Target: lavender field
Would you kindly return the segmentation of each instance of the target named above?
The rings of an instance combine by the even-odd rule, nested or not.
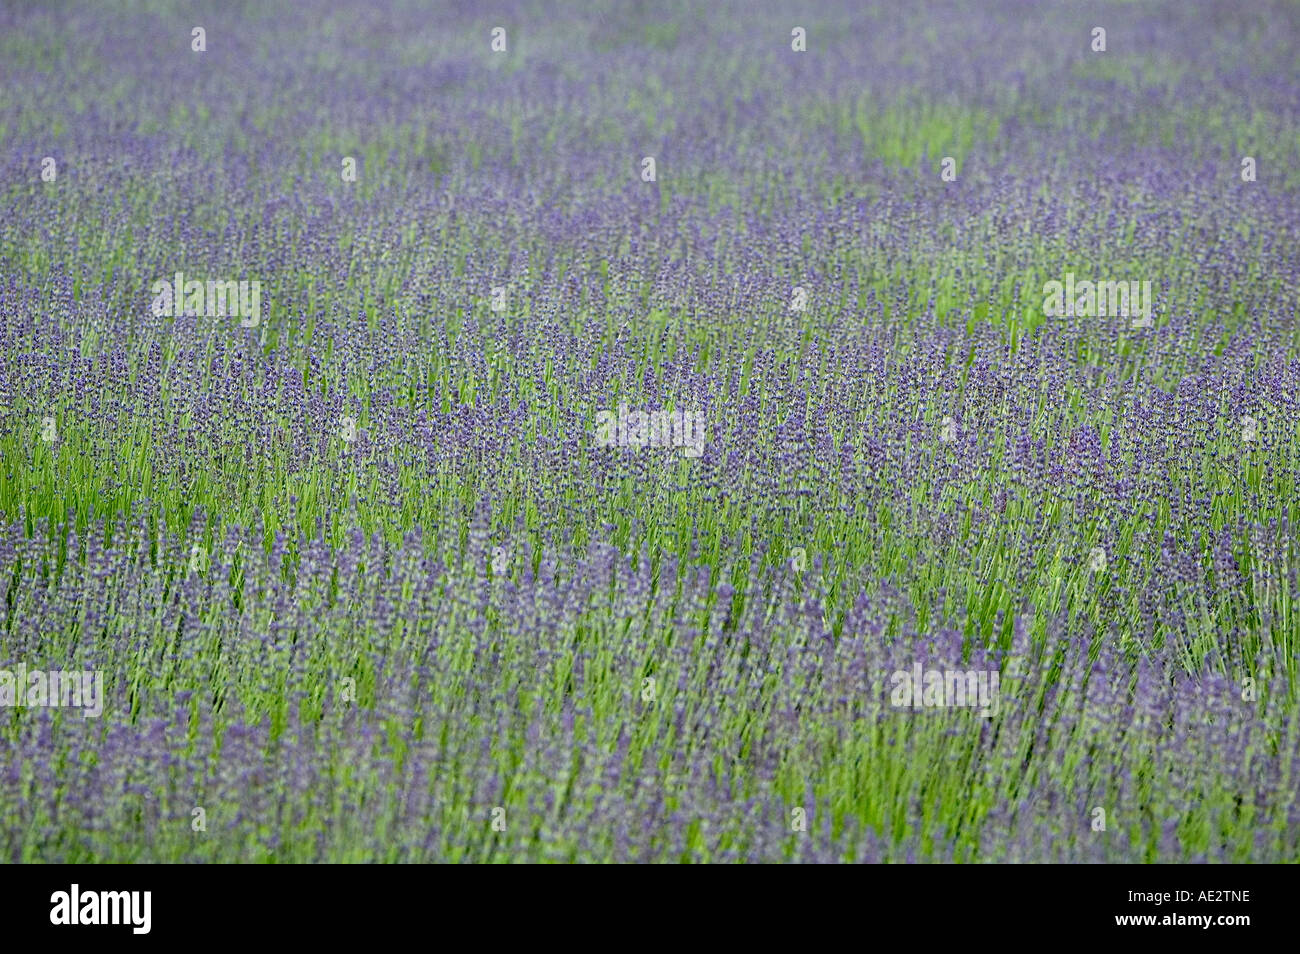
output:
[[[1300,4],[1283,0],[1108,2],[666,0],[658,3],[106,2],[0,8],[0,862],[1300,862]]]

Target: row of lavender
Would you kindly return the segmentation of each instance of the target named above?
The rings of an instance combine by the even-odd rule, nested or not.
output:
[[[1214,672],[1189,677],[1173,647],[1132,662],[1106,636],[1052,617],[1038,640],[1015,615],[1008,650],[970,649],[954,628],[917,629],[912,602],[890,587],[853,602],[838,636],[826,626],[827,593],[750,561],[751,597],[742,609],[731,585],[712,586],[707,569],[629,560],[598,544],[563,576],[552,557],[526,554],[518,579],[475,579],[431,561],[418,534],[396,547],[356,535],[340,550],[308,544],[292,584],[283,581],[284,540],[264,559],[256,538],[230,532],[206,573],[177,577],[155,567],[152,536],[142,522],[110,548],[89,540],[84,567],[59,563],[58,548],[12,532],[1,543],[7,562],[23,561],[20,615],[43,619],[42,631],[18,635],[17,650],[112,674],[100,720],[57,708],[33,709],[6,733],[10,755],[0,776],[7,860],[784,860],[1288,860],[1296,853],[1295,783],[1297,740],[1289,673],[1276,645],[1260,650],[1257,694]],[[899,703],[897,672],[953,668],[1004,672],[993,712]],[[468,561],[490,556],[474,542]]]

